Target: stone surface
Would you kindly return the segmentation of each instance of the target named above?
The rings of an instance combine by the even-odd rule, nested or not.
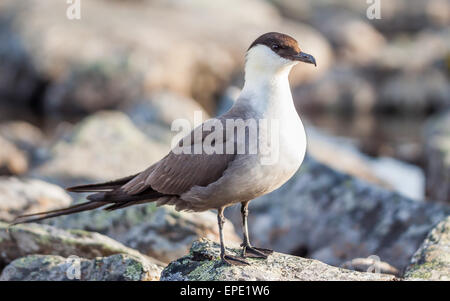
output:
[[[385,157],[374,158],[366,155],[359,151],[354,142],[350,139],[343,137],[338,137],[327,134],[312,126],[307,125],[306,130],[308,138],[308,142],[307,149],[310,155],[322,163],[336,170],[364,180],[390,190],[395,191],[414,200],[424,200],[424,191],[425,181],[423,172],[419,167],[391,158],[383,158]],[[340,160],[335,160],[337,156]]]
[[[186,2],[144,1],[131,2],[94,0],[83,4],[83,22],[67,22],[67,4],[56,0],[41,2],[36,0],[30,1],[4,0],[0,5],[3,17],[2,54],[3,60],[0,91],[5,90],[20,103],[34,103],[47,112],[74,113],[88,113],[101,109],[111,109],[122,103],[128,103],[155,90],[163,88],[194,98],[209,112],[214,112],[214,96],[219,93],[236,70],[241,70],[245,58],[244,54],[251,42],[262,33],[270,31],[283,31],[299,38],[305,50],[313,50],[319,67],[296,70],[291,79],[296,82],[315,77],[327,68],[331,61],[331,52],[327,41],[311,27],[286,21],[269,2],[253,0],[242,3],[235,0],[218,0],[211,3],[199,0]],[[18,84],[24,86],[27,94],[16,92]],[[126,28],[133,28],[132,34]]]
[[[301,112],[305,110],[314,111],[330,111],[338,113],[346,113],[350,112],[367,113],[371,112],[374,108],[376,103],[376,88],[371,81],[366,78],[361,71],[359,71],[350,65],[345,65],[341,64],[335,66],[323,77],[313,82],[297,86],[293,90],[293,97],[298,111]]]
[[[172,144],[172,138],[181,130],[175,127],[172,131],[171,127],[174,121],[182,119],[188,122],[192,129],[205,120],[210,118],[208,113],[194,100],[168,91],[163,91],[152,93],[149,98],[139,101],[134,105],[129,106],[126,110],[126,112],[135,125],[147,135],[154,140],[163,142],[168,145]]]
[[[17,259],[7,266],[3,271],[0,277],[0,281],[66,281],[70,280],[93,281],[153,281],[159,279],[160,272],[160,268],[153,264],[136,257],[126,254],[118,254],[107,257],[100,257],[90,260],[82,258],[66,258],[54,255],[31,255]]]
[[[17,175],[24,174],[28,169],[29,165],[27,157],[25,153],[19,149],[12,143],[0,136],[0,175]]]
[[[408,267],[405,273],[406,279],[414,279],[416,278],[430,280],[450,280],[450,215],[447,218],[434,227],[418,250],[416,252],[412,258],[411,263]]]
[[[249,226],[251,240],[254,245],[274,249],[280,252],[313,258],[335,266],[339,265],[352,259],[377,255],[381,260],[390,264],[400,270],[407,266],[411,257],[432,227],[450,213],[450,206],[414,201],[395,193],[333,170],[308,156],[297,174],[281,188],[250,203]],[[228,215],[237,224],[241,224],[237,208]]]
[[[6,224],[0,222],[0,266],[3,266],[18,258],[34,254],[49,255],[57,255],[65,257],[74,256],[90,259],[103,256],[108,256],[121,253],[131,255],[146,261],[161,265],[161,263],[154,259],[141,254],[136,250],[126,247],[120,243],[108,237],[98,233],[79,230],[64,230],[46,225],[30,224],[17,225],[10,227]]]
[[[82,229],[102,233],[119,241],[127,246],[138,250],[142,253],[164,262],[169,262],[186,254],[192,242],[201,237],[206,237],[218,241],[218,230],[216,214],[211,212],[194,213],[178,212],[171,207],[156,207],[154,203],[146,205],[139,205],[120,210],[109,212],[102,210],[97,210],[49,219],[45,222],[60,228],[67,229]],[[240,239],[236,234],[232,223],[226,222],[223,230],[227,241],[239,243]]]
[[[11,221],[19,215],[45,211],[49,210],[58,209],[65,206],[69,206],[72,201],[71,197],[61,188],[55,185],[35,179],[21,179],[13,177],[0,177],[0,221]]]
[[[343,263],[340,267],[347,269],[363,272],[380,273],[385,274],[389,274],[399,276],[399,272],[396,268],[385,262],[380,261],[378,257],[374,256],[373,257],[363,258],[356,258],[350,261]]]
[[[197,280],[206,281],[231,281],[235,280],[244,281],[286,281],[301,280],[305,281],[324,280],[369,280],[388,281],[396,279],[391,275],[357,272],[330,266],[315,260],[298,257],[279,253],[275,253],[266,260],[254,259],[247,259],[251,266],[230,266],[222,264],[219,257],[220,251],[219,245],[207,240],[201,240],[195,242],[192,247],[189,255],[181,258],[169,264],[163,271],[161,275],[161,281],[168,281]],[[228,248],[228,252],[239,255],[241,250]]]
[[[103,111],[88,117],[79,122],[65,138],[60,140],[50,149],[44,162],[31,171],[31,175],[65,186],[81,183],[104,181],[131,175],[141,171],[163,157],[169,149],[167,146],[146,137],[132,122],[126,115],[117,111]]]
[[[447,202],[450,202],[450,112],[449,110],[431,118],[428,122],[424,130],[425,142],[425,161],[426,185],[427,193],[431,199]]]

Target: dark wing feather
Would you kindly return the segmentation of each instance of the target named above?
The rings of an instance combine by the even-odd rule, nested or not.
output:
[[[233,154],[222,154],[216,153],[208,154],[204,153],[198,154],[177,154],[172,151],[160,161],[146,170],[120,188],[125,192],[134,195],[138,195],[147,189],[151,189],[167,195],[180,195],[195,186],[206,186],[218,180],[236,156]],[[186,137],[190,138],[192,149],[197,142],[203,144],[206,137],[210,134],[213,127],[209,130],[202,129],[201,126],[196,128],[193,132]],[[222,136],[222,141],[215,141],[221,145],[226,145],[226,137],[225,130]],[[201,141],[194,141],[196,136],[195,131],[201,131],[201,134],[197,137],[201,137]],[[222,120],[214,119],[206,122],[223,122]],[[226,129],[224,123],[222,128]]]

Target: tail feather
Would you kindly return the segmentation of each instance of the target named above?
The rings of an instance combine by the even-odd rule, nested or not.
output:
[[[73,192],[91,192],[110,191],[114,190],[125,184],[138,175],[139,174],[137,174],[122,178],[112,181],[102,183],[83,185],[75,186],[66,188],[66,190]]]
[[[101,207],[107,204],[106,202],[93,202],[89,201],[84,203],[72,206],[67,208],[33,214],[23,215],[16,218],[11,224],[11,226],[17,224],[34,222],[53,217],[65,215],[95,209]]]
[[[120,187],[135,177],[137,175],[133,175],[113,181],[104,183],[83,185],[67,188],[67,190],[74,192],[93,192],[93,194],[87,196],[88,202],[79,204],[66,208],[43,212],[32,214],[22,215],[16,218],[10,225],[34,222],[54,217],[76,213],[96,209],[100,207],[107,206],[104,209],[109,211],[119,209],[138,204],[155,201],[161,197],[166,195],[158,192],[150,188],[138,194],[133,195],[125,193]]]

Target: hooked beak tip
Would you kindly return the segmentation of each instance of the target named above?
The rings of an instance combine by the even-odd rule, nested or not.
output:
[[[296,56],[296,60],[311,64],[313,64],[317,67],[316,61],[314,57],[312,55],[302,52],[298,52],[300,53]]]

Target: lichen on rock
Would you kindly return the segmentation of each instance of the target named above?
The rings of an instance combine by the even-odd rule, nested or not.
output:
[[[250,264],[249,266],[229,266],[222,263],[219,256],[220,252],[219,245],[209,240],[202,239],[193,243],[189,255],[183,257],[169,264],[163,271],[161,275],[161,280],[166,281],[231,281],[235,280],[256,281],[260,280],[265,281],[319,280],[371,280],[388,281],[396,279],[392,275],[358,272],[330,266],[316,260],[309,259],[278,253],[273,253],[267,260],[255,259],[247,259]],[[241,250],[238,248],[227,248],[227,252],[236,255],[240,255]]]

